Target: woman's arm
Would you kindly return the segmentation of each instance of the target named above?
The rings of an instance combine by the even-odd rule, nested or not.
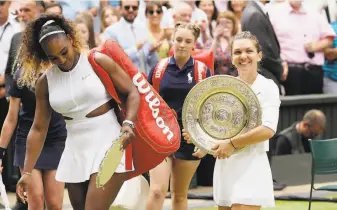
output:
[[[215,152],[214,157],[220,158],[225,158],[230,156],[235,149],[242,148],[246,146],[256,144],[268,140],[276,133],[279,116],[280,99],[279,98],[279,90],[277,86],[274,82],[270,80],[265,80],[264,84],[260,84],[260,91],[262,92],[257,93],[261,104],[262,114],[262,124],[244,134],[235,137],[229,140],[221,141],[216,145],[212,148]]]
[[[221,44],[221,38],[225,36],[225,32],[223,26],[219,25],[215,28],[214,33],[214,37],[211,44],[211,48],[215,56],[219,45]],[[227,39],[228,43],[230,43],[229,37],[224,37]],[[228,44],[229,47],[230,44]]]
[[[253,129],[242,135],[232,138],[232,142],[236,148],[241,148],[248,145],[255,144],[259,143],[271,138],[275,133],[272,129],[263,125],[262,125]]]
[[[276,131],[279,118],[279,109],[280,105],[279,90],[275,83],[269,80],[264,85],[265,89],[261,90],[260,95],[261,100],[262,118],[262,123],[261,125],[242,135],[232,138],[232,141],[235,147],[240,148],[249,145],[254,144],[268,140],[274,135]]]
[[[122,93],[127,95],[126,106],[126,115],[125,119],[130,120],[134,122],[136,120],[139,107],[140,103],[140,97],[138,92],[136,88],[133,84],[130,78],[124,70],[109,57],[103,54],[99,53],[95,53],[95,61],[109,74],[110,78],[117,89]]]
[[[15,129],[17,125],[18,119],[19,109],[20,111],[21,98],[10,97],[10,100],[9,109],[5,120],[1,131],[0,142],[0,148],[7,148],[8,145],[11,140],[12,137]]]
[[[49,103],[47,78],[44,74],[37,82],[35,89],[36,103],[36,107],[33,125],[30,130],[27,138],[26,151],[24,167],[24,172],[31,173],[34,167],[43,147],[48,130],[49,125],[51,117],[52,110]]]

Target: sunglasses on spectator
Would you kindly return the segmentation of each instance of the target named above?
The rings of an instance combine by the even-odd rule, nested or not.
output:
[[[150,10],[147,12],[151,15],[155,15],[153,14],[155,13],[159,15],[162,14],[162,10]]]
[[[138,10],[138,6],[124,6],[124,9],[128,11],[130,11],[130,9],[131,7],[133,11],[134,11]]]

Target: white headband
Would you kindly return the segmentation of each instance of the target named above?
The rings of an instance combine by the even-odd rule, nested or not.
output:
[[[63,30],[58,30],[56,31],[52,31],[47,33],[40,38],[39,42],[40,44],[42,40],[49,36],[53,34],[61,33],[65,33],[65,31]],[[50,24],[55,22],[54,20],[50,20],[46,22],[41,28],[43,28],[45,26],[50,25]]]

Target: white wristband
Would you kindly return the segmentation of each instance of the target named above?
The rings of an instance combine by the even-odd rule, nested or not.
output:
[[[124,120],[122,123],[122,125],[127,124],[132,128],[134,128],[134,123],[132,121],[128,120]]]

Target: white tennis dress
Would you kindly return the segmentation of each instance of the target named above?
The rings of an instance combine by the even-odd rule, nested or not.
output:
[[[97,173],[100,164],[104,157],[105,153],[112,144],[113,140],[117,138],[120,132],[120,127],[113,109],[104,114],[93,118],[87,118],[86,115],[100,106],[113,99],[108,93],[98,76],[97,76],[89,62],[86,54],[81,54],[79,60],[74,69],[68,72],[63,72],[55,65],[50,68],[46,73],[48,84],[50,105],[56,111],[60,113],[64,116],[74,118],[71,120],[66,120],[67,127],[67,136],[65,148],[63,153],[57,170],[56,177],[58,181],[69,183],[76,183],[83,182],[90,179],[90,174]],[[116,171],[117,172],[125,172],[124,156]]]
[[[242,151],[229,157],[228,159],[217,159],[215,165],[213,183],[214,197],[215,203],[219,206],[225,206],[230,207],[234,204],[241,204],[267,207],[271,207],[275,206],[274,197],[272,175],[268,158],[266,153],[269,149],[269,143],[267,139],[266,141],[257,144],[249,146]],[[257,96],[260,102],[262,110],[262,125],[276,131],[278,122],[280,101],[278,88],[273,81],[259,74],[251,87]]]

